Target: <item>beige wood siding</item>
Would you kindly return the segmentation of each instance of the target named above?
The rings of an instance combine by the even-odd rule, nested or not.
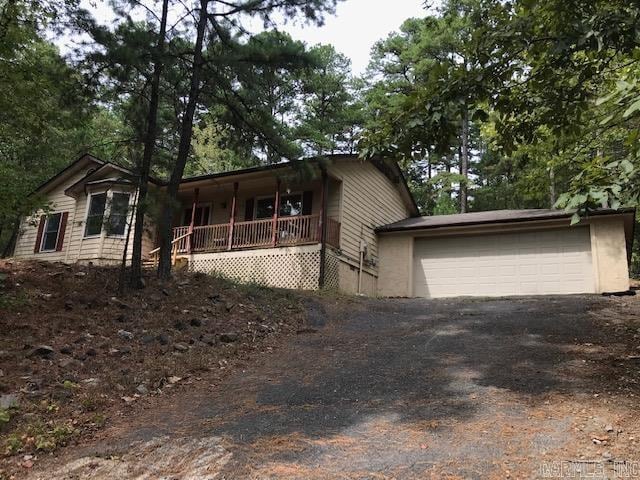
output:
[[[341,180],[341,189],[337,189],[342,207],[340,216],[341,228],[340,246],[344,254],[353,259],[358,259],[361,231],[369,249],[369,257],[376,264],[378,260],[378,249],[376,236],[374,232],[375,228],[407,218],[411,214],[401,197],[397,186],[392,183],[385,175],[369,162],[355,159],[337,161],[327,169],[331,175]],[[328,209],[335,212],[335,206]]]
[[[328,191],[327,208],[327,215],[328,217],[337,221],[340,221],[341,212],[340,211],[341,206],[342,190],[342,183],[334,180],[330,179]]]
[[[101,262],[115,263],[121,260],[125,241],[124,237],[115,237],[109,236],[103,231],[102,235],[91,237],[85,237],[84,233],[87,210],[88,196],[83,194],[76,199],[64,194],[64,190],[85,176],[87,168],[71,176],[47,193],[46,198],[50,205],[52,213],[69,212],[62,251],[34,253],[35,240],[37,235],[38,223],[43,212],[39,211],[30,217],[22,219],[19,235],[14,253],[14,258],[31,258],[49,261],[76,262],[96,261]],[[147,228],[148,232],[143,237],[143,254],[153,248],[152,228]],[[131,195],[129,202],[133,203],[135,194],[130,188],[114,187],[113,191],[125,191]],[[132,233],[128,250],[128,258],[132,254]]]
[[[624,224],[623,216],[612,216],[610,217],[593,217],[589,220],[590,226],[590,239],[594,270],[596,278],[597,292],[613,292],[629,290],[629,275]]]
[[[69,212],[62,252],[44,252],[35,254],[34,250],[37,233],[38,225],[42,211],[35,212],[32,216],[23,218],[21,222],[19,233],[14,252],[14,257],[19,258],[35,258],[52,261],[65,261],[68,252],[71,248],[72,240],[71,230],[74,223],[74,214],[76,207],[76,200],[64,194],[64,190],[69,186],[76,182],[86,175],[88,168],[68,177],[68,181],[62,183],[49,192],[46,196],[47,201],[50,203],[51,213],[65,212]]]
[[[380,259],[379,266],[378,295],[386,297],[412,297],[412,281],[413,275],[412,271],[414,238],[410,235],[404,234],[387,234],[379,236]]]

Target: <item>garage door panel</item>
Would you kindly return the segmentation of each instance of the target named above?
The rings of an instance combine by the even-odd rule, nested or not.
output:
[[[482,296],[523,295],[559,293],[585,293],[595,291],[591,261],[589,227],[573,227],[562,229],[512,234],[481,235],[439,238],[435,239],[416,239],[414,250],[414,295],[432,298],[463,295]]]

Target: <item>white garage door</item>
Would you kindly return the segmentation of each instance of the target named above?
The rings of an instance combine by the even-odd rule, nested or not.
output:
[[[416,239],[414,247],[414,296],[432,298],[458,296],[492,296],[585,293],[591,293],[595,291],[588,226],[532,232]]]

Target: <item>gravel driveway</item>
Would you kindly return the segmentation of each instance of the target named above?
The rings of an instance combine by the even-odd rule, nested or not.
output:
[[[92,446],[54,461],[57,478],[298,478],[302,479],[347,478],[369,479],[388,478],[569,478],[567,472],[586,471],[590,478],[617,478],[611,473],[624,467],[631,475],[618,478],[640,478],[639,361],[638,301],[587,296],[566,296],[485,300],[311,300],[310,327],[290,343],[214,386],[187,388],[133,418],[123,419]]]

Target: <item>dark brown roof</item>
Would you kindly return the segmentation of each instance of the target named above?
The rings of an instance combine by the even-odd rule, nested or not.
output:
[[[498,210],[449,215],[426,216],[410,218],[380,227],[376,231],[381,233],[460,226],[469,226],[485,224],[493,224],[555,219],[570,218],[575,212],[571,211],[552,209],[524,209],[522,210]],[[592,210],[589,215],[600,215],[634,213],[634,208],[626,208],[621,210],[604,209]]]

